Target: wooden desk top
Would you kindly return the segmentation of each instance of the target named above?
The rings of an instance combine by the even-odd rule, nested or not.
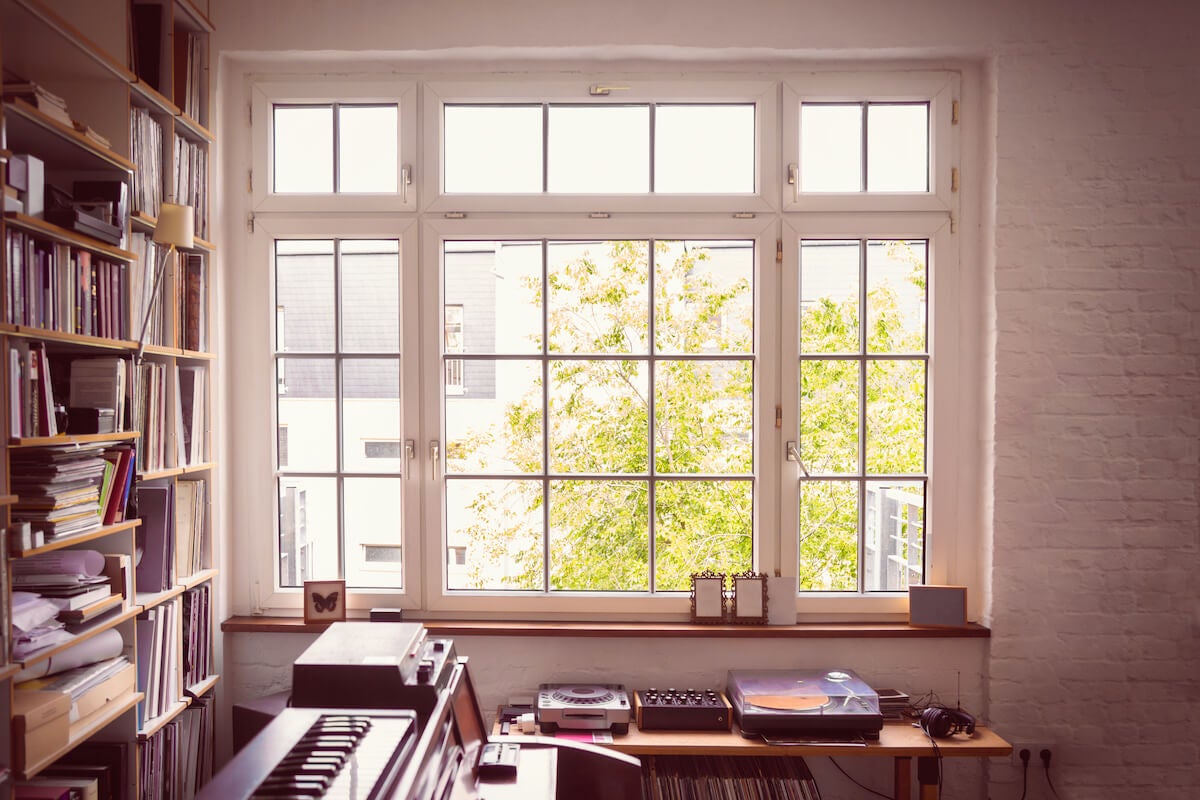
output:
[[[945,757],[977,757],[1008,756],[1012,750],[1012,745],[989,729],[978,726],[974,735],[957,734],[947,739],[936,739],[936,749],[928,736],[909,722],[886,722],[878,742],[870,742],[865,747],[855,746],[811,744],[795,745],[769,745],[758,739],[749,739],[741,736],[735,723],[733,732],[715,731],[642,731],[632,724],[627,735],[613,735],[613,743],[601,745],[629,755],[780,755],[914,757],[941,755]],[[511,734],[505,737],[519,742],[524,734]],[[492,737],[498,737],[498,727],[494,727]]]

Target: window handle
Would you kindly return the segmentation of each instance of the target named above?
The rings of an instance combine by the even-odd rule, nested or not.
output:
[[[438,440],[431,440],[430,445],[431,475],[433,480],[438,480],[439,474],[440,444]]]
[[[810,474],[804,465],[795,441],[787,441],[786,446],[787,460],[798,464],[805,477],[810,477]]]
[[[406,164],[401,166],[400,187],[402,203],[407,203],[408,199],[408,188],[412,181],[411,166]]]
[[[796,163],[789,163],[787,167],[787,183],[792,186],[793,192],[793,201],[798,201],[799,197],[798,166]]]
[[[416,447],[414,439],[406,439],[404,442],[404,448],[406,461],[405,466],[405,477],[410,480],[412,476],[411,465],[416,456]]]

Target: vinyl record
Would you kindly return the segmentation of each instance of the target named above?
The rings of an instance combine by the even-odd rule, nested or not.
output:
[[[809,694],[807,695],[746,695],[745,699],[747,703],[762,709],[785,711],[808,711],[820,709],[829,703],[829,696],[822,694]]]

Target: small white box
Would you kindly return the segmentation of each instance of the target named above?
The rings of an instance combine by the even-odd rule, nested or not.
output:
[[[43,217],[45,192],[44,183],[44,164],[40,158],[26,154],[18,154],[13,156],[12,161],[22,162],[24,167],[25,187],[22,198],[25,206],[24,213],[31,217]]]

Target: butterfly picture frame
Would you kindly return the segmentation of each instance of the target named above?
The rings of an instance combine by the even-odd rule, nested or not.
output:
[[[325,581],[304,581],[304,623],[319,623],[346,620],[345,580],[327,580]]]

